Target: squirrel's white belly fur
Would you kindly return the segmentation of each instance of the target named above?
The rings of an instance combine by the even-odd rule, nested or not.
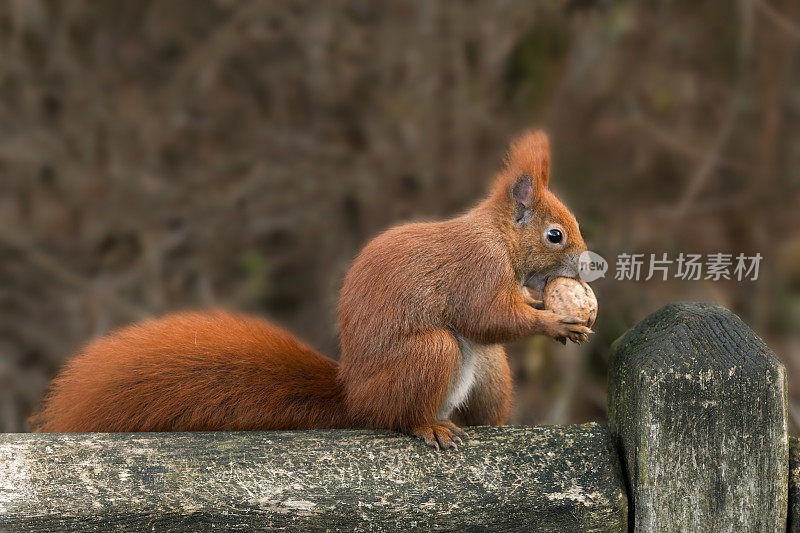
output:
[[[437,415],[439,419],[448,419],[454,410],[464,405],[469,398],[471,392],[480,381],[486,369],[486,363],[493,355],[499,345],[483,345],[475,343],[454,332],[460,348],[462,359],[462,366],[451,381],[445,398],[439,407]]]

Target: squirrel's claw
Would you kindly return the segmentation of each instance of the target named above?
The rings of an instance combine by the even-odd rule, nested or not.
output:
[[[469,434],[464,430],[450,421],[448,420],[440,420],[439,422],[447,427],[458,437],[469,438]],[[459,438],[459,443],[462,440]]]
[[[423,440],[429,446],[437,450],[453,448],[457,450],[457,445],[463,443],[461,437],[467,437],[467,433],[451,422],[447,420],[439,420],[435,424],[419,426],[412,429],[411,434]]]
[[[570,339],[573,343],[580,344],[588,341],[588,336],[585,334],[576,334],[572,336],[570,336]]]
[[[588,342],[588,335],[594,332],[590,328],[586,326],[586,321],[572,316],[557,315],[548,313],[545,317],[547,317],[547,325],[545,328],[545,332],[559,342],[566,345],[566,340],[568,339],[575,343]]]
[[[583,342],[588,342],[588,335],[594,333],[591,329],[583,327],[587,331],[579,331],[571,332],[569,337],[574,343],[579,344]]]

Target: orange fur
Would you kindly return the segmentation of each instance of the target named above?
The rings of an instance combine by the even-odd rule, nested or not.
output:
[[[503,349],[495,345],[536,334],[577,339],[589,331],[555,314],[528,306],[521,290],[524,282],[552,275],[571,275],[574,258],[585,249],[575,218],[549,191],[549,149],[545,134],[529,133],[512,143],[505,165],[497,174],[490,195],[466,214],[448,221],[401,225],[371,240],[355,260],[344,281],[338,308],[342,360],[339,365],[295,340],[290,334],[258,319],[219,312],[211,314],[185,313],[132,326],[89,344],[54,381],[41,413],[32,419],[37,431],[139,431],[353,427],[381,427],[410,432],[437,446],[454,446],[463,432],[445,418],[451,414],[471,424],[504,424],[510,407],[511,379]],[[543,232],[555,221],[567,233],[564,245],[556,248],[543,241]]]
[[[341,388],[336,379],[336,362],[319,354],[284,331],[260,319],[217,311],[209,314],[184,313],[127,327],[91,343],[69,362],[53,382],[43,410],[31,420],[35,430],[45,432],[241,430],[296,429],[351,426],[342,404]]]
[[[338,305],[342,352],[340,374],[349,411],[356,421],[367,425],[407,431],[435,423],[436,409],[447,391],[451,376],[460,366],[460,352],[453,331],[478,344],[503,343],[540,333],[552,334],[548,320],[553,315],[526,305],[520,288],[529,273],[557,267],[566,255],[586,249],[571,213],[547,190],[549,156],[545,134],[532,132],[513,143],[505,166],[498,175],[491,195],[463,216],[443,222],[400,225],[377,237],[364,248],[346,276]],[[540,243],[541,231],[515,227],[512,214],[514,204],[508,190],[522,173],[534,177],[538,221],[556,220],[567,228],[574,240],[564,253],[548,254]],[[483,411],[503,414],[475,422],[503,423],[508,410],[508,394],[499,394],[498,405],[483,405]],[[505,390],[505,381],[494,385]],[[493,395],[478,393],[485,400]]]

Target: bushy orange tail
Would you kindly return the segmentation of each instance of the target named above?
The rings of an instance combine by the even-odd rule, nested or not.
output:
[[[115,432],[294,429],[351,427],[343,405],[342,390],[337,379],[337,363],[295,339],[291,334],[261,319],[218,311],[211,313],[183,313],[130,326],[88,344],[54,379],[41,411],[30,419],[35,432]]]

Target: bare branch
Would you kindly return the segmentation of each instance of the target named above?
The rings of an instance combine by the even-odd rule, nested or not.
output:
[[[796,39],[800,39],[800,27],[788,17],[782,14],[771,5],[764,0],[752,0],[753,3],[766,18],[786,33],[790,37]]]
[[[107,291],[96,291],[92,283],[68,268],[37,247],[32,243],[4,228],[0,228],[0,242],[23,252],[28,262],[35,267],[59,280],[80,290],[89,291],[103,299],[109,305],[122,314],[132,319],[141,319],[153,315],[145,309],[122,298],[118,295]]]
[[[729,140],[741,110],[744,99],[746,65],[753,48],[753,4],[748,0],[740,0],[741,16],[737,79],[734,92],[725,115],[712,144],[705,156],[701,161],[690,178],[682,196],[675,208],[672,217],[676,221],[682,219],[690,209],[697,196],[706,184],[713,171],[718,165],[721,154]]]

